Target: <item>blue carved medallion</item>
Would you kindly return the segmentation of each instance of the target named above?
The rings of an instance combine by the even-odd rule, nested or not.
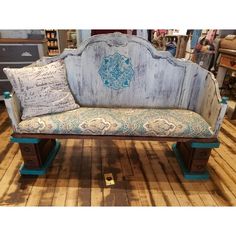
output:
[[[115,54],[108,56],[103,58],[101,65],[99,69],[99,74],[105,86],[117,90],[117,89],[121,89],[127,87],[129,87],[131,80],[134,79],[134,71],[132,67],[131,59],[124,56],[116,52]]]

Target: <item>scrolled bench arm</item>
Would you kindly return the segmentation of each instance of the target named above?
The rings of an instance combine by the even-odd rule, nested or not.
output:
[[[211,126],[215,136],[217,136],[219,132],[222,123],[227,109],[227,98],[225,97],[221,97],[220,94],[218,83],[215,78],[213,74],[209,72],[206,78],[205,87],[203,93],[202,100],[200,108],[198,112],[210,125]]]

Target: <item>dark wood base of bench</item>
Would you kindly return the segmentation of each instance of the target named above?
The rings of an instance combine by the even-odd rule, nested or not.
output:
[[[30,138],[36,139],[34,138],[41,139],[87,139],[112,140],[133,140],[152,141],[156,141],[185,142],[189,142],[214,143],[219,141],[216,137],[206,138],[195,138],[187,137],[189,138],[183,137],[172,137],[152,136],[131,136],[101,135],[88,135],[68,134],[49,134],[31,133],[33,134],[27,133],[13,133],[11,137],[19,139],[24,138]]]
[[[177,142],[173,147],[174,152],[181,168],[186,179],[192,180],[207,179],[208,177],[207,168],[208,159],[209,159],[212,148],[216,148],[219,147],[219,143],[217,139],[210,139],[206,140],[202,139],[198,139],[196,140],[192,139],[175,138]],[[46,170],[55,156],[59,148],[59,144],[53,139],[53,135],[48,135],[49,137],[40,138],[26,137],[19,137],[18,135],[14,135],[10,141],[19,143],[23,159],[24,159],[24,166],[20,169],[21,174],[36,174],[40,175],[47,172]],[[171,138],[163,138],[157,137],[155,141],[166,141]],[[90,136],[90,138],[107,138],[110,136]],[[150,137],[139,137],[139,140],[149,140]],[[128,139],[131,137],[114,137],[114,139]],[[73,136],[76,138],[89,138],[86,136]],[[69,136],[68,138],[73,138]]]
[[[46,160],[42,166],[40,168],[34,169],[26,167],[25,163],[21,166],[20,170],[20,174],[23,175],[36,175],[41,176],[39,175],[44,175],[46,174],[48,169],[51,165],[52,162],[56,156],[56,155],[60,148],[60,142],[56,141],[55,144],[50,151],[47,156]]]
[[[212,148],[214,148],[219,147],[219,143],[206,143],[186,142],[178,142],[172,146],[174,152],[176,156],[176,158],[180,166],[184,176],[186,180],[204,180],[209,178],[209,175],[207,169],[207,165],[211,152]]]
[[[22,156],[24,162],[20,169],[20,173],[24,175],[24,174],[31,175],[41,175],[46,174],[48,168],[55,157],[60,147],[60,143],[54,139],[47,139],[27,138],[12,138],[11,141],[14,142],[19,143],[20,148]]]

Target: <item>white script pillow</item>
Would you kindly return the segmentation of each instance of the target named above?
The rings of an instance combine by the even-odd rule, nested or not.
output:
[[[32,117],[45,114],[57,113],[74,109],[78,108],[79,106],[75,101],[72,95],[67,81],[65,65],[62,61],[58,61],[39,67],[28,67],[17,69],[4,68],[3,72],[4,71],[12,85],[15,92],[21,103],[23,110],[22,120]]]

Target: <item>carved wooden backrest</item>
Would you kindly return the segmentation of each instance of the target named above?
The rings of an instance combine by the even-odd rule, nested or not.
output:
[[[67,75],[73,93],[78,102],[82,106],[111,107],[142,107],[175,108],[183,108],[196,110],[201,99],[199,95],[202,93],[206,78],[208,72],[200,67],[196,64],[174,58],[167,52],[159,52],[147,41],[138,37],[117,33],[93,36],[82,44],[79,49],[66,51],[61,55],[50,60],[64,59],[67,69]]]

